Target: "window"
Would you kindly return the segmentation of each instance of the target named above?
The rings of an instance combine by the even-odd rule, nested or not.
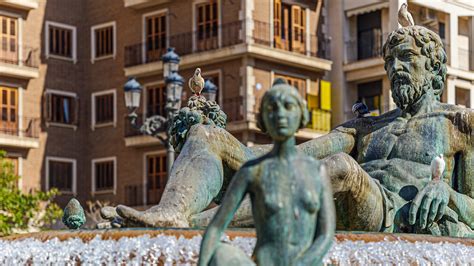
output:
[[[14,64],[18,64],[18,20],[15,18],[0,15],[0,61],[7,63]]]
[[[197,15],[196,14],[197,22],[196,24],[197,28],[197,50],[206,50],[213,49],[218,47],[218,16],[217,1],[215,0],[208,1],[210,2],[196,5],[196,9]]]
[[[306,41],[306,13],[305,9],[299,6],[295,5],[282,4],[282,0],[274,0],[274,7],[273,19],[274,27],[274,44],[276,48],[292,51],[303,53],[306,51],[305,43]]]
[[[116,90],[107,90],[109,91],[97,92],[92,94],[92,100],[91,98],[92,106],[92,128],[100,126],[116,125]]]
[[[57,124],[77,126],[78,122],[78,113],[79,103],[76,94],[72,93],[57,91],[50,90],[46,90],[45,97],[43,114],[47,124]]]
[[[290,85],[295,87],[303,98],[307,97],[306,96],[306,80],[301,78],[297,78],[283,75],[275,74],[275,79],[277,78],[281,78],[285,79],[288,83]]]
[[[148,204],[154,204],[159,203],[162,194],[167,181],[166,162],[166,155],[161,155],[155,154],[146,156],[147,190],[147,198]]]
[[[77,57],[76,54],[76,28],[72,26],[64,24],[54,22],[46,21],[46,35],[45,39],[46,45],[46,58],[51,57],[63,59],[70,59],[75,62]]]
[[[115,193],[116,183],[116,157],[108,157],[110,158],[105,158],[92,160],[92,185],[93,183],[92,191],[93,193],[98,192],[111,192]]]
[[[91,29],[91,57],[93,63],[97,59],[115,57],[116,52],[116,26],[115,22],[112,22],[94,26]]]
[[[381,14],[380,10],[357,16],[357,58],[360,60],[374,57],[381,56],[382,52],[382,44],[383,46],[381,23]]]
[[[144,18],[145,28],[145,36],[146,48],[147,62],[157,61],[161,60],[162,54],[166,51],[167,43],[167,36],[166,13],[161,11],[159,14],[149,15]]]
[[[358,95],[358,101],[364,103],[368,108],[372,115],[380,115],[381,111],[382,83],[382,80],[374,81],[373,82],[363,83],[357,85]]]
[[[166,87],[164,83],[160,83],[160,84],[149,86],[146,87],[146,116],[149,117],[156,115],[166,116],[165,110],[166,102]]]
[[[455,104],[458,105],[468,108],[471,108],[470,101],[470,90],[466,89],[461,89],[463,88],[456,87],[455,90]]]
[[[4,87],[0,87],[0,132],[6,134],[11,134],[15,135],[18,134],[18,90],[15,88]]]
[[[76,193],[76,160],[72,159],[61,158],[53,157],[46,157],[46,189],[55,188],[62,192],[67,192]]]

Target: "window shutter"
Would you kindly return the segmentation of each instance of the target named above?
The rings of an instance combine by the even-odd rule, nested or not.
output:
[[[291,6],[292,26],[291,24],[292,36],[292,50],[295,51],[299,52],[304,47],[302,43],[303,39],[302,32],[302,27],[303,27],[301,19],[302,19],[302,12],[301,7],[297,6],[293,5],[295,6]]]
[[[300,30],[301,40],[301,46],[300,51],[301,53],[305,53],[306,50],[305,43],[308,41],[306,37],[306,10],[303,8],[301,8],[301,13],[300,11],[301,17],[301,26]]]
[[[321,109],[329,111],[331,110],[331,83],[328,81],[321,80],[320,84],[321,88],[320,92],[321,94],[320,98],[321,100]]]
[[[281,13],[282,15],[281,8],[281,0],[274,0],[274,10],[273,14],[274,30],[274,44],[276,48],[282,48],[281,32],[282,28],[281,21]]]
[[[52,118],[52,105],[51,98],[52,94],[48,93],[46,93],[44,94],[43,107],[43,117],[46,123],[47,122],[51,122]]]
[[[71,116],[73,120],[72,119],[72,124],[77,126],[79,122],[79,103],[80,105],[79,97],[75,97],[73,101],[73,112],[74,112],[72,116]]]

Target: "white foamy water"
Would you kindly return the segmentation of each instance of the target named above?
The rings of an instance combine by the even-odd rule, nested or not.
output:
[[[144,235],[132,238],[124,237],[118,240],[103,240],[98,236],[91,241],[85,242],[78,238],[61,241],[54,239],[43,242],[35,239],[28,239],[13,241],[0,241],[0,265],[19,265],[23,264],[34,265],[71,265],[79,263],[83,265],[113,264],[134,265],[153,264],[176,265],[196,265],[202,236],[196,236],[190,239],[182,237],[178,238],[167,235],[160,235],[153,237]],[[474,247],[461,244],[420,242],[412,243],[404,241],[387,241],[366,243],[361,241],[336,242],[324,260],[325,264],[354,265],[366,265],[370,264],[391,265],[474,265]],[[251,255],[255,242],[255,238],[247,238],[237,237],[231,241],[225,236],[224,241],[241,248],[247,255]]]

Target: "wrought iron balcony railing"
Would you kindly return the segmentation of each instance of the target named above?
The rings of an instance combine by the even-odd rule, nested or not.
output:
[[[0,135],[8,135],[22,137],[39,138],[41,120],[39,118],[21,117],[16,116],[13,120],[5,115],[0,117]],[[20,129],[19,125],[21,122],[22,128]]]
[[[201,52],[229,46],[243,42],[242,33],[243,20],[230,23],[219,25],[214,31],[201,32],[196,31],[179,34],[171,36],[164,40],[153,42],[152,41],[131,45],[125,47],[125,67],[129,67],[148,63],[152,62],[161,61],[161,57],[166,51],[166,45],[174,47],[180,56],[197,52]]]
[[[39,66],[39,48],[33,48],[26,46],[16,46],[14,47],[7,47],[10,48],[8,51],[4,49],[0,49],[0,63],[3,63],[16,65],[20,65],[36,68]],[[20,50],[21,52],[21,58],[20,55]]]
[[[174,47],[179,55],[185,55],[193,53],[207,51],[239,44],[245,42],[244,33],[245,20],[242,20],[220,25],[214,30],[209,30],[205,32],[194,31],[170,36],[162,40],[157,39],[128,46],[125,47],[125,67],[130,67],[153,62],[160,61],[162,56],[166,51],[167,46]],[[313,34],[308,35],[304,34],[300,35],[289,33],[289,39],[276,44],[274,36],[271,36],[272,32],[270,23],[254,21],[254,30],[248,37],[253,39],[254,43],[278,49],[286,50],[297,53],[326,59],[330,59],[330,46],[328,40],[321,39]]]

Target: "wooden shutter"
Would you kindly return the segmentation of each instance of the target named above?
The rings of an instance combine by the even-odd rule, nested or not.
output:
[[[297,6],[292,6],[291,9],[292,23],[291,27],[292,31],[292,51],[299,52],[304,52],[305,48],[304,46],[305,40],[304,42],[305,36],[305,12],[301,7]]]
[[[281,0],[274,0],[274,11],[273,15],[274,29],[274,44],[276,48],[282,48],[282,41],[281,37],[282,31],[282,23],[281,18],[282,14],[281,5]]]
[[[157,61],[161,59],[161,56],[164,52],[166,48],[166,17],[165,13],[152,16],[146,18],[146,38],[147,62]]]
[[[159,203],[162,194],[167,181],[166,162],[166,156],[160,155],[151,155],[146,157],[147,163],[147,196],[148,204],[154,204]]]
[[[327,81],[321,80],[320,84],[321,88],[320,93],[321,105],[321,109],[329,111],[331,110],[331,83]]]
[[[18,119],[17,96],[17,89],[14,88],[0,87],[0,127],[3,132],[8,134],[12,134],[16,135],[18,132]]]
[[[197,46],[198,50],[208,50],[218,48],[218,8],[216,0],[212,0],[207,3],[196,5],[197,17],[197,23],[196,21],[197,29]]]
[[[51,122],[52,120],[52,103],[51,99],[52,95],[51,93],[45,93],[43,99],[43,117],[46,123],[47,122]]]
[[[77,125],[78,125],[79,121],[79,106],[80,104],[79,97],[75,96],[77,97],[73,98],[71,96],[71,103],[73,106],[69,109],[74,113],[70,114],[71,120],[72,118],[72,123],[70,124]]]
[[[7,63],[18,64],[18,31],[17,20],[18,19],[4,16],[0,16],[0,57],[2,61],[6,61]]]

